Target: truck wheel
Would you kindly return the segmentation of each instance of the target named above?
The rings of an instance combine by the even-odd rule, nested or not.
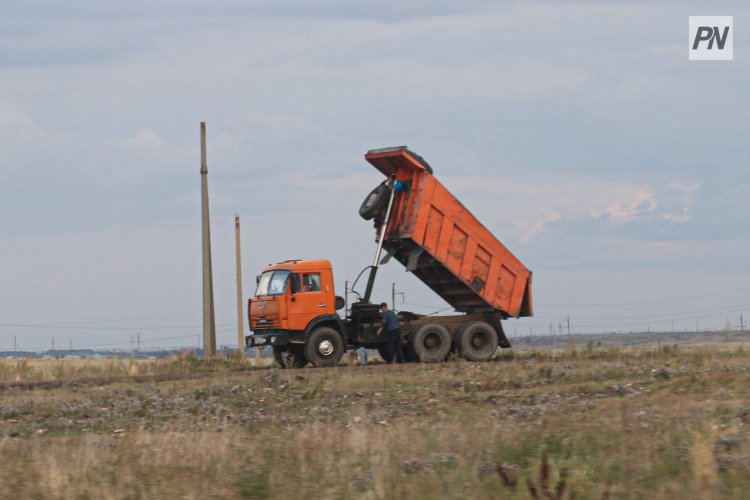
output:
[[[413,351],[412,347],[408,344],[406,344],[403,348],[404,358],[404,362],[407,363],[417,362],[419,361],[416,355]]]
[[[388,187],[383,183],[376,187],[364,200],[359,210],[360,216],[366,220],[371,220],[375,215],[379,211],[386,206],[390,193]]]
[[[495,353],[498,347],[498,339],[495,330],[486,322],[477,321],[464,324],[458,330],[456,334],[456,347],[461,355],[466,359],[472,361],[485,361],[490,359]]]
[[[451,348],[451,338],[447,329],[441,325],[436,323],[427,323],[416,328],[414,332],[410,335],[410,346],[419,361],[428,363],[441,362],[446,358]]]
[[[344,342],[341,336],[335,329],[328,327],[318,327],[311,333],[305,346],[305,354],[308,360],[316,367],[332,367],[338,364],[345,351],[345,347]]]
[[[280,368],[303,368],[308,362],[303,351],[303,346],[291,346],[289,347],[273,347],[273,353],[274,359]]]

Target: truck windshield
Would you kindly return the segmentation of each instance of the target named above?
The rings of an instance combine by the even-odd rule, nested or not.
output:
[[[255,296],[270,295],[283,295],[285,292],[290,272],[291,271],[285,270],[266,271],[261,275],[255,295]]]

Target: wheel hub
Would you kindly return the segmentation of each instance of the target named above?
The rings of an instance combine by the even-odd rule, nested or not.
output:
[[[441,342],[439,337],[433,334],[428,334],[424,339],[424,346],[428,351],[433,352],[438,349],[439,349]]]
[[[334,350],[334,346],[332,342],[328,339],[324,339],[319,343],[318,347],[318,351],[324,356],[330,356]]]
[[[484,337],[483,335],[479,334],[472,336],[471,342],[473,346],[477,348],[481,347],[485,344]]]

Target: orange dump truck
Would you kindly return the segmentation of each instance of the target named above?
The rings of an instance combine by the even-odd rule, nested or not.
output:
[[[298,367],[310,362],[317,366],[336,365],[347,348],[376,348],[385,356],[385,339],[377,333],[380,323],[377,304],[369,302],[379,265],[394,258],[452,306],[459,315],[425,316],[403,312],[399,314],[407,359],[425,362],[442,361],[453,351],[470,360],[487,360],[501,347],[511,347],[500,322],[503,318],[532,316],[531,272],[436,179],[429,164],[404,146],[369,151],[364,157],[387,178],[366,197],[359,210],[362,218],[375,220],[377,248],[375,259],[370,269],[365,292],[342,319],[335,311],[343,307],[345,300],[335,295],[331,264],[325,260],[281,262],[263,269],[255,296],[250,299],[248,309],[252,334],[246,337],[247,346],[272,345],[277,362],[283,367]]]

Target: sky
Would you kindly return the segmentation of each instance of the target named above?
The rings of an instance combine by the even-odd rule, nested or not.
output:
[[[579,333],[738,328],[750,315],[749,225],[750,201],[750,73],[746,27],[750,25],[750,5],[740,2],[598,2],[299,1],[152,1],[108,2],[72,1],[3,2],[0,38],[0,349],[97,346],[129,349],[139,336],[142,348],[199,345],[202,323],[199,122],[206,121],[218,344],[237,345],[234,214],[241,215],[244,302],[254,291],[255,277],[266,264],[290,258],[327,258],[333,263],[338,294],[372,260],[375,250],[373,227],[356,214],[362,200],[383,177],[362,158],[368,149],[405,144],[429,161],[438,177],[533,273],[535,317],[504,322],[512,337],[570,331]],[[733,15],[736,31],[733,61],[688,61],[687,36],[689,15]],[[390,301],[392,282],[397,284],[397,308],[428,314],[448,306],[394,260],[379,273],[374,299]]]

